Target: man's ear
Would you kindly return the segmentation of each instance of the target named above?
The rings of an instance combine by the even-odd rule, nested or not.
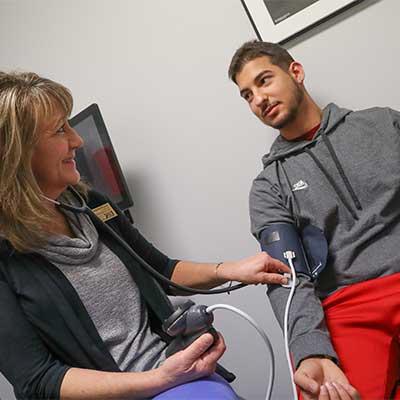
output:
[[[299,62],[295,61],[290,64],[288,71],[294,80],[300,84],[302,84],[304,83],[305,75],[303,67]]]

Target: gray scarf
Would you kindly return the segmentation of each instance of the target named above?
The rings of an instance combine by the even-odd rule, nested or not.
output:
[[[49,261],[69,265],[81,265],[90,261],[95,256],[99,243],[98,233],[91,220],[86,214],[80,213],[75,214],[70,211],[62,210],[69,222],[72,230],[76,236],[74,239],[64,235],[54,235],[49,238],[47,245],[43,248],[38,250],[39,253],[46,257]],[[61,200],[76,205],[75,199],[69,193],[64,193]]]

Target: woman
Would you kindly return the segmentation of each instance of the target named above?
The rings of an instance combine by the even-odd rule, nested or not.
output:
[[[211,375],[225,349],[222,336],[214,341],[210,334],[203,335],[187,348],[167,358],[165,352],[170,338],[161,331],[160,311],[166,304],[160,286],[141,269],[133,258],[103,229],[85,214],[76,214],[56,207],[55,198],[73,204],[77,201],[71,194],[71,185],[83,196],[92,210],[109,201],[101,195],[89,189],[82,183],[74,161],[75,151],[84,144],[82,139],[70,126],[67,119],[72,109],[72,98],[68,88],[32,73],[0,73],[0,233],[2,237],[0,250],[0,371],[13,385],[17,398],[32,399],[112,399],[152,397],[178,385]],[[199,288],[211,288],[232,280],[253,284],[264,283],[286,283],[280,272],[290,272],[288,267],[262,253],[238,262],[203,264],[170,259],[148,243],[115,207],[116,213],[110,224],[141,257],[164,275],[176,283]],[[169,294],[169,287],[164,285],[163,289]]]

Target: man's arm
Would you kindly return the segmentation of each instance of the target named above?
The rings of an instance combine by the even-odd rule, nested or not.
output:
[[[299,275],[298,282],[290,308],[288,337],[291,351],[294,357],[295,367],[301,360],[314,355],[324,355],[336,359],[337,357],[330,340],[329,333],[324,322],[324,314],[320,300],[316,295],[314,285],[307,276]],[[263,173],[254,181],[250,195],[250,212],[252,232],[259,241],[263,230],[269,226],[278,223],[296,224],[294,215],[287,205],[289,203],[286,197],[276,185],[272,185]],[[282,329],[285,307],[290,290],[279,285],[270,285],[267,292],[275,315]]]
[[[314,355],[325,356],[336,361],[338,358],[331,343],[329,334],[325,322],[323,309],[319,299],[314,292],[314,285],[307,277],[299,276],[298,281],[290,307],[289,320],[288,327],[289,346],[293,356],[295,366],[298,366],[301,360],[308,358]],[[275,315],[282,329],[283,327],[284,312],[289,293],[289,289],[274,285],[269,287],[267,292]]]
[[[325,324],[323,309],[319,299],[316,295],[314,285],[308,277],[300,275],[291,304],[289,318],[289,347],[294,358],[294,364],[296,369],[295,380],[300,387],[304,400],[317,399],[321,400],[340,399],[358,399],[356,390],[349,385],[346,377],[337,364],[337,356],[331,343],[329,333]],[[252,231],[256,238],[260,239],[262,231],[271,224],[280,223],[295,224],[295,219],[285,202],[285,196],[279,192],[279,188],[270,184],[261,174],[254,182],[250,195],[250,212]],[[279,285],[269,285],[268,294],[272,308],[281,328],[283,328],[284,311],[290,290]],[[337,384],[338,388],[329,384],[333,382]]]

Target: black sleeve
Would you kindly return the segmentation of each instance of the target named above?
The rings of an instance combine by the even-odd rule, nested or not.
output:
[[[117,213],[119,215],[107,222],[110,226],[116,228],[122,234],[123,238],[133,249],[137,254],[155,269],[169,279],[170,279],[175,268],[175,267],[180,260],[175,259],[171,259],[155,247],[142,236],[138,230],[131,223],[118,206],[105,196],[97,191],[91,190],[89,193],[89,198],[88,200],[89,206],[93,209],[108,202]],[[163,282],[159,282],[167,294],[172,294],[169,286]]]
[[[0,274],[0,371],[12,385],[18,398],[23,399],[59,399],[60,387],[65,374],[70,367],[63,364],[50,353],[26,317],[19,304],[16,296],[7,283]]]
[[[130,222],[126,216],[121,213],[119,215],[119,225],[125,239],[138,255],[154,268],[168,278],[171,278],[174,269],[179,260],[169,258],[144,238],[140,233]]]

